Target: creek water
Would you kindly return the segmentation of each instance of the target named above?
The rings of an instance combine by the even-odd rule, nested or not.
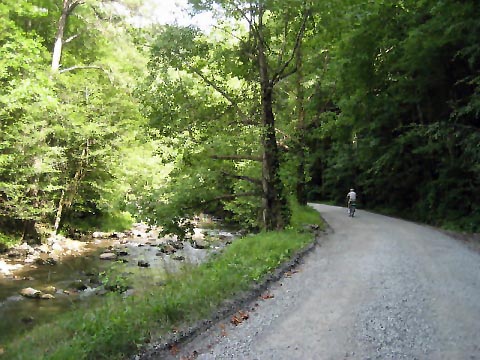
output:
[[[236,236],[231,233],[223,232],[222,241],[218,237],[211,244],[210,249],[198,249],[191,246],[189,242],[182,242],[183,248],[170,255],[159,252],[159,246],[166,243],[165,239],[153,239],[141,236],[126,237],[121,240],[103,239],[89,242],[81,255],[61,258],[55,265],[26,265],[13,276],[5,277],[0,276],[0,348],[12,338],[37,325],[52,320],[58,315],[76,307],[91,306],[98,302],[102,301],[105,290],[103,284],[113,281],[113,277],[120,277],[130,283],[133,291],[140,291],[162,282],[168,274],[179,271],[182,267],[194,265],[203,262],[213,250],[222,248],[228,242]],[[53,294],[54,299],[31,299],[20,295],[20,290],[28,287]],[[101,260],[100,254],[109,251],[117,252],[122,251],[123,255],[117,261]],[[139,266],[139,261],[148,263],[148,267]]]

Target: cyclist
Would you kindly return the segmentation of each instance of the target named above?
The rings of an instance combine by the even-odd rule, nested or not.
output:
[[[353,218],[353,212],[350,210],[352,206],[355,207],[356,203],[356,198],[357,196],[353,188],[351,188],[349,193],[347,195],[347,205],[349,216],[350,214]]]

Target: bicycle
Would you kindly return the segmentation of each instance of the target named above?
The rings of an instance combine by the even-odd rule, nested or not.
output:
[[[356,203],[354,202],[349,202],[348,207],[348,216],[353,218],[355,213],[356,207]]]

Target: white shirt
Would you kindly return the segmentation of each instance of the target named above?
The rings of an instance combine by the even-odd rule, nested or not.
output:
[[[354,202],[352,201],[356,201],[356,193],[354,191],[350,191],[347,195],[347,197],[350,201]]]

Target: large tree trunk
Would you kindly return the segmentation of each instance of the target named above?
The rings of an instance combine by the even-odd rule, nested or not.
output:
[[[262,123],[263,129],[262,140],[263,150],[262,173],[263,201],[263,222],[266,230],[276,230],[283,229],[289,222],[289,214],[287,202],[283,193],[283,185],[279,176],[279,153],[277,145],[275,130],[275,119],[273,111],[273,82],[269,79],[268,66],[263,43],[263,39],[260,39],[258,46],[258,64],[262,96]],[[262,24],[260,19],[259,26],[261,32]]]
[[[277,230],[282,229],[289,223],[289,213],[287,203],[283,193],[283,185],[279,176],[279,153],[276,140],[274,115],[272,108],[272,88],[262,89],[262,116],[264,131],[262,140],[263,150],[262,175],[263,199],[263,221],[266,230]]]

